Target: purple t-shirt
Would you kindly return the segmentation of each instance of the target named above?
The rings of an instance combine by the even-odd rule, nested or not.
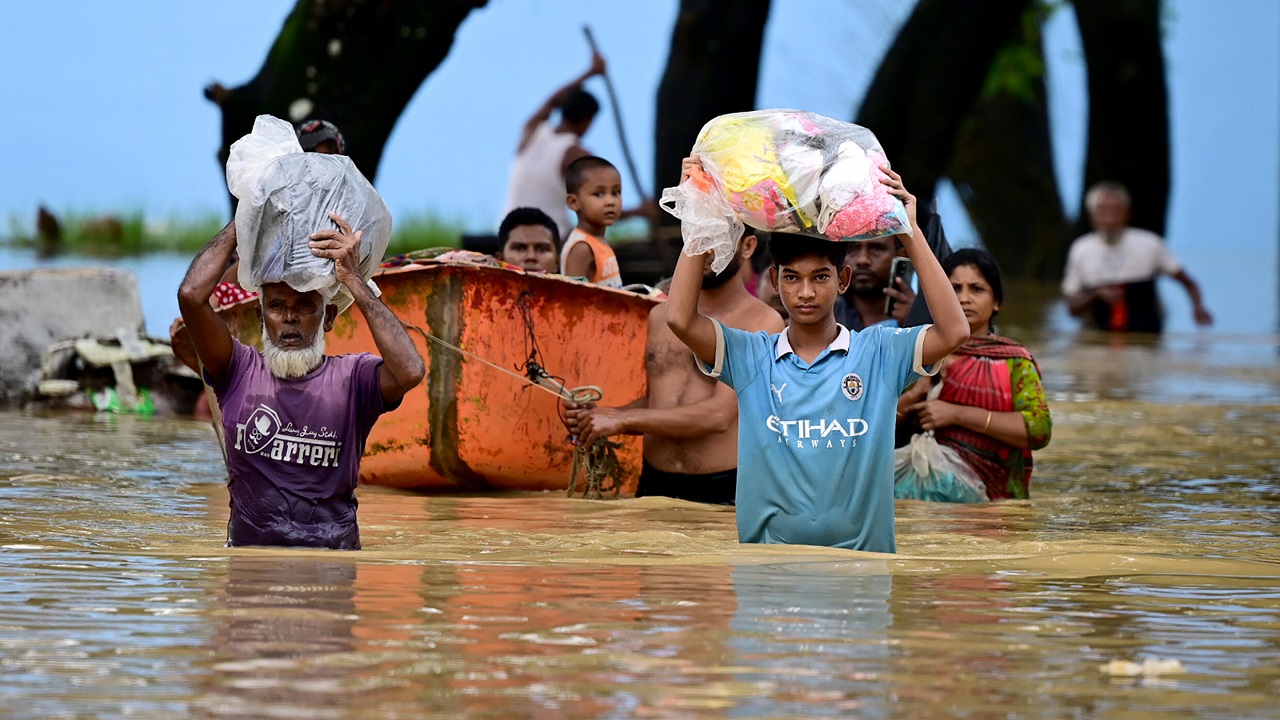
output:
[[[385,407],[378,376],[382,360],[371,354],[327,356],[318,368],[302,378],[282,379],[272,374],[261,352],[234,341],[231,360],[223,381],[214,387],[222,414],[229,474],[230,508],[228,546],[253,545],[307,546],[346,549],[360,549],[355,492],[359,466],[368,434]]]

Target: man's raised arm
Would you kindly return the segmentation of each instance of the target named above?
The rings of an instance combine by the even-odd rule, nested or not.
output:
[[[597,53],[593,53],[591,64],[587,71],[567,84],[559,88],[527,119],[523,129],[517,152],[524,150],[537,126],[548,119],[553,111],[567,99],[570,93],[584,84],[586,80],[605,71],[605,59]]]
[[[948,277],[930,248],[916,221],[916,198],[907,191],[900,176],[886,165],[881,168],[887,176],[880,181],[890,188],[890,192],[903,202],[913,231],[911,235],[898,235],[914,265],[927,306],[935,322],[925,335],[922,351],[922,365],[931,366],[958,348],[969,338],[969,325]]]
[[[420,384],[425,375],[425,364],[398,318],[373,292],[360,276],[359,259],[360,232],[352,233],[349,225],[341,216],[331,212],[330,216],[338,226],[339,230],[325,230],[312,234],[311,248],[314,255],[335,260],[335,275],[353,296],[355,304],[364,316],[383,362],[380,372],[380,384],[384,401],[389,405],[397,404],[408,391]]]
[[[178,292],[179,308],[193,345],[209,379],[216,383],[222,380],[229,364],[232,352],[232,340],[228,327],[211,305],[209,301],[230,261],[236,246],[236,228],[233,220],[213,237],[197,255],[192,262]]]
[[[698,303],[701,290],[704,262],[703,256],[690,256],[681,250],[668,293],[667,308],[667,326],[704,364],[715,365],[717,343],[717,335],[713,322],[698,311]]]

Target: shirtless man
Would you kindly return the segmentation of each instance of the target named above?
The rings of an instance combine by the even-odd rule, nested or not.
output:
[[[737,399],[732,389],[697,371],[691,351],[667,328],[665,303],[650,312],[645,362],[649,394],[623,407],[564,404],[571,431],[585,444],[617,434],[642,434],[644,462],[636,497],[659,495],[700,502],[733,504],[735,495],[737,467]],[[785,327],[780,314],[746,291],[739,269],[757,249],[757,237],[748,228],[730,265],[718,275],[705,268],[698,310],[730,327],[751,331],[779,332]]]

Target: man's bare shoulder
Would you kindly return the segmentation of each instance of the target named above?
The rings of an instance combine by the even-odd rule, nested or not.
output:
[[[666,323],[666,302],[654,306],[650,312],[645,358],[647,370],[650,374],[651,384],[655,378],[673,370],[694,372],[694,367],[691,361],[691,351],[669,328]]]
[[[748,294],[732,307],[723,317],[717,318],[727,326],[750,332],[764,331],[771,334],[780,332],[786,326],[780,315],[766,303],[755,297]]]

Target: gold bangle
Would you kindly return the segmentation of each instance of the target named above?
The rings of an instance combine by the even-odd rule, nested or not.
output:
[[[984,434],[986,433],[989,427],[992,417],[992,411],[989,409],[986,417],[986,421],[983,428],[981,432]]]

